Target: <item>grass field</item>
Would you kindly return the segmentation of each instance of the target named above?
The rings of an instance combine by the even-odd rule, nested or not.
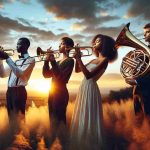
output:
[[[105,102],[103,105],[104,127],[104,141],[106,150],[149,150],[150,144],[149,140],[150,138],[150,127],[149,122],[147,119],[140,116],[135,117],[133,109],[133,104],[131,98],[125,101],[121,101],[121,103],[114,102],[110,104]],[[19,132],[13,132],[9,130],[8,121],[7,111],[5,105],[5,98],[1,99],[1,104],[3,103],[0,108],[0,150],[28,150],[32,149],[43,150],[47,150],[45,140],[48,140],[46,135],[50,132],[49,129],[49,120],[47,102],[47,97],[29,97],[28,100],[28,106],[26,112],[25,124],[20,124],[20,128]],[[67,120],[68,126],[70,126],[71,118],[74,108],[74,102],[75,96],[73,95],[70,99],[67,109]],[[57,138],[50,149],[51,150],[61,150],[62,148],[61,144]]]

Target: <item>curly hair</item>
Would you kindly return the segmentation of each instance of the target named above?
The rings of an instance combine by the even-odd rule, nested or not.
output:
[[[145,24],[144,29],[149,28],[150,28],[150,23],[146,24],[146,26]]]
[[[103,56],[108,58],[109,62],[112,62],[117,59],[118,55],[117,51],[114,46],[115,46],[115,41],[112,37],[105,35],[99,34],[97,35],[93,38],[92,43],[93,44],[97,38],[100,38],[102,42],[101,49],[100,47],[99,51],[101,54]]]
[[[71,38],[67,37],[64,37],[60,39],[63,40],[67,46],[73,47],[74,46],[74,42]]]

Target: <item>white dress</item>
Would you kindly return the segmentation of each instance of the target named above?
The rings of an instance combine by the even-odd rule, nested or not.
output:
[[[102,101],[100,91],[96,82],[104,72],[106,70],[105,69],[99,73],[92,78],[91,78],[87,80],[84,76],[84,78],[80,86],[77,96],[75,104],[74,112],[72,117],[71,126],[71,132],[70,130],[71,136],[71,143],[74,143],[72,147],[72,149],[97,150],[101,150],[103,142],[102,141],[102,128],[103,124],[102,105]],[[98,65],[94,64],[90,64],[86,66],[88,70],[91,71]]]

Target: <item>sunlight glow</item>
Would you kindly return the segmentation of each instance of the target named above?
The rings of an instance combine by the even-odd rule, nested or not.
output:
[[[77,23],[73,24],[70,28],[73,32],[73,30],[77,30],[81,31],[85,29],[86,27],[86,26],[78,24],[79,23]]]
[[[48,81],[50,80],[47,80],[43,79],[45,80],[40,79],[42,80],[38,79],[33,79],[29,81],[29,85],[31,88],[31,89],[41,93],[45,93],[44,94],[48,93],[50,88],[51,88],[51,82]]]

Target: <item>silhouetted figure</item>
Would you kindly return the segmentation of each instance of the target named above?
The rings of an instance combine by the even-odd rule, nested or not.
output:
[[[48,55],[45,62],[44,61],[43,72],[43,76],[46,78],[52,78],[52,82],[51,87],[49,94],[48,100],[49,112],[51,128],[51,144],[58,136],[63,147],[65,147],[67,131],[66,128],[66,110],[69,98],[69,94],[66,86],[68,82],[70,77],[73,70],[74,65],[74,61],[72,58],[68,58],[68,54],[71,49],[74,45],[74,44],[73,40],[67,37],[63,37],[59,47],[59,51],[63,54],[63,59],[57,62],[56,61],[53,55],[51,54]],[[50,69],[49,65],[49,61],[50,62],[52,67]]]

